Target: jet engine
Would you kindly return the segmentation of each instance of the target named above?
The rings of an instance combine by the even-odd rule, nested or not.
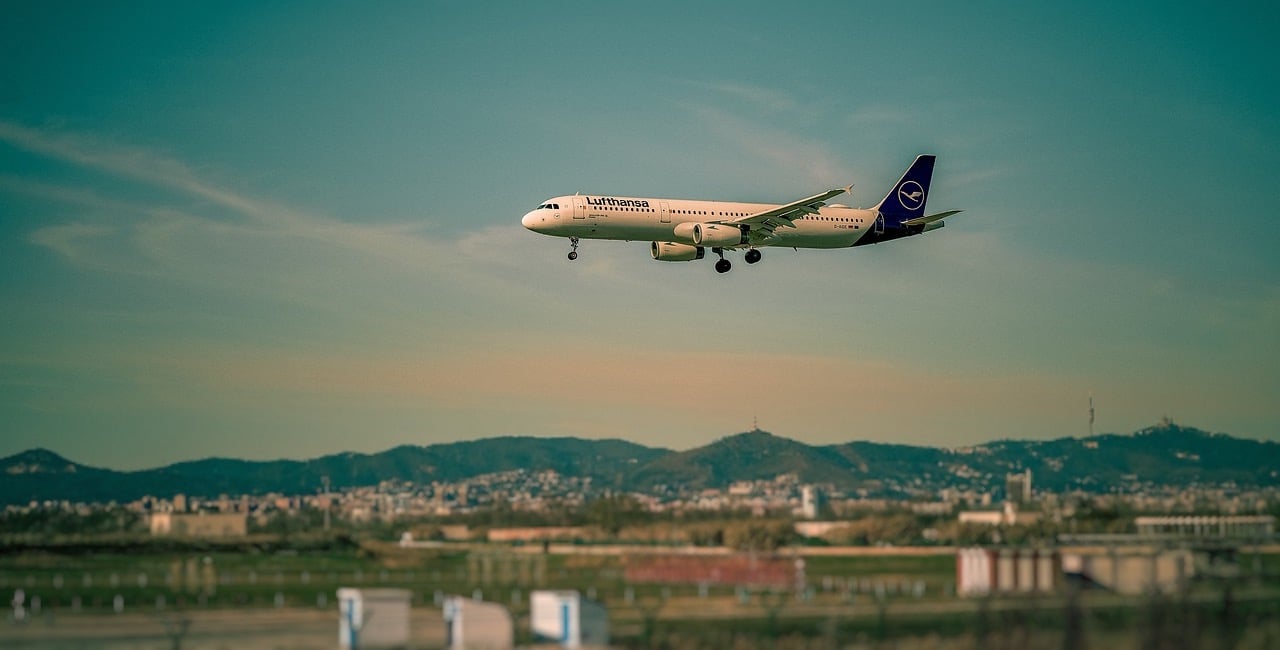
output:
[[[746,234],[737,226],[720,224],[696,223],[692,227],[692,239],[694,244],[712,246],[736,246],[747,242]]]
[[[673,235],[676,242],[687,244],[695,244],[694,237],[694,230],[695,226],[700,225],[695,222],[684,222],[676,225],[673,230]]]
[[[678,243],[653,241],[651,245],[651,254],[653,259],[663,261],[689,261],[701,259],[705,256],[705,248],[698,246],[691,246]]]

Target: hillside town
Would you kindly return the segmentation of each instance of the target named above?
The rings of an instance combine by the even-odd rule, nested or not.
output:
[[[1240,489],[1225,485],[1182,489],[1134,483],[1104,494],[1080,492],[1055,493],[1035,489],[1031,470],[1006,475],[1003,487],[988,491],[947,487],[933,492],[913,489],[905,499],[842,492],[829,484],[804,484],[796,474],[781,474],[770,480],[735,481],[726,488],[680,489],[665,486],[659,493],[619,493],[597,487],[590,478],[565,476],[553,471],[516,470],[482,475],[460,481],[425,484],[391,480],[376,485],[325,490],[304,494],[223,495],[204,497],[181,494],[145,497],[127,503],[41,502],[7,506],[6,513],[56,511],[86,515],[97,511],[120,508],[147,518],[153,535],[169,534],[182,519],[203,521],[210,534],[222,534],[224,522],[233,522],[225,532],[240,534],[273,518],[321,512],[351,524],[457,518],[494,509],[537,516],[580,510],[591,500],[623,496],[646,514],[673,516],[709,514],[791,517],[799,520],[848,519],[875,513],[901,512],[964,523],[998,525],[1027,524],[1043,518],[1058,522],[1070,520],[1084,508],[1155,514],[1261,515],[1280,507],[1280,488]]]

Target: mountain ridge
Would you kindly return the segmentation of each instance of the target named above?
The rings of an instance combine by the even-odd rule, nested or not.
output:
[[[768,480],[782,474],[794,474],[800,482],[830,485],[834,490],[867,495],[916,496],[947,487],[1000,491],[1007,473],[1031,469],[1037,489],[1099,491],[1122,484],[1276,486],[1280,478],[1280,444],[1215,434],[1165,421],[1127,435],[1113,434],[1043,440],[998,440],[978,445],[946,448],[857,441],[814,446],[759,430],[729,435],[696,449],[674,451],[616,439],[592,440],[568,437],[507,436],[429,445],[402,445],[372,454],[341,452],[304,460],[285,459],[256,461],[227,458],[204,458],[143,470],[124,472],[80,464],[42,447],[0,459],[0,505],[15,505],[38,501],[129,501],[146,496],[168,497],[178,493],[211,498],[223,494],[313,494],[326,476],[336,488],[367,486],[389,479],[422,483],[458,481],[481,475],[515,470],[546,471],[591,479],[597,488],[658,493],[725,487],[736,481]]]

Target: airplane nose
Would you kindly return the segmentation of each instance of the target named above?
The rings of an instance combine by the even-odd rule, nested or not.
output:
[[[536,211],[527,213],[521,218],[521,223],[526,229],[535,230],[537,222]]]

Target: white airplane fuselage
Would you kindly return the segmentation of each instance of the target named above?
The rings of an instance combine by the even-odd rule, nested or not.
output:
[[[611,240],[675,242],[694,244],[687,232],[677,232],[678,226],[754,214],[778,207],[774,204],[626,197],[561,196],[548,199],[544,204],[556,207],[536,209],[522,216],[521,225],[533,231],[553,236]],[[876,211],[828,204],[818,209],[818,213],[794,220],[794,228],[779,228],[769,240],[756,245],[806,248],[844,248],[852,246],[875,225]]]

